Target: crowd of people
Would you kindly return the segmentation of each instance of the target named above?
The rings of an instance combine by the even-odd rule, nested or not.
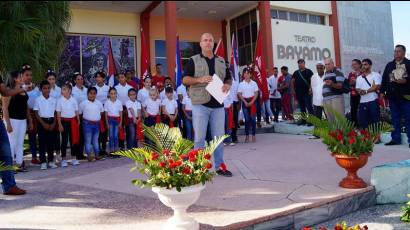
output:
[[[239,84],[232,79],[232,74],[225,60],[213,54],[214,40],[212,34],[206,33],[201,36],[200,44],[202,52],[190,58],[184,69],[183,85],[175,87],[171,78],[163,76],[161,64],[157,64],[155,74],[141,79],[132,75],[130,71],[118,73],[114,78],[103,72],[95,73],[95,85],[84,86],[84,79],[82,73],[74,73],[72,81],[59,86],[55,85],[57,74],[51,70],[46,73],[44,79],[37,85],[33,84],[32,68],[24,64],[20,70],[11,72],[8,87],[1,81],[2,91],[3,131],[0,130],[1,148],[0,160],[11,166],[14,161],[20,171],[27,171],[23,155],[24,138],[28,132],[29,146],[32,157],[31,164],[40,166],[42,170],[58,168],[54,156],[61,156],[60,167],[67,167],[69,162],[74,166],[80,164],[78,160],[99,161],[108,157],[116,157],[112,153],[121,149],[135,148],[145,141],[142,125],[151,126],[161,122],[172,127],[180,127],[184,137],[193,141],[197,149],[205,146],[205,141],[224,134],[230,135],[223,145],[235,145],[238,141],[237,131],[242,123],[245,127],[245,142],[256,142],[256,126],[261,127],[262,118],[266,123],[285,121],[294,122],[295,100],[301,112],[306,112],[321,118],[323,114],[330,120],[335,118],[326,110],[330,108],[345,115],[344,94],[350,93],[351,120],[360,128],[366,128],[371,124],[380,120],[380,105],[384,106],[384,101],[388,101],[392,114],[392,122],[395,129],[392,134],[392,141],[386,145],[401,144],[401,118],[404,117],[407,134],[410,140],[410,100],[405,99],[405,95],[410,95],[410,83],[408,76],[410,61],[404,57],[405,47],[399,44],[395,49],[395,60],[388,64],[382,76],[372,70],[372,63],[370,59],[352,60],[352,72],[346,78],[330,58],[316,64],[316,73],[306,67],[303,59],[298,60],[298,69],[291,75],[287,66],[280,67],[280,75],[277,67],[266,70],[270,75],[267,80],[270,100],[262,100],[262,88],[257,84],[255,67],[250,65],[243,68]],[[224,83],[222,91],[230,93],[222,104],[205,90],[207,83],[211,82],[215,73]],[[214,166],[217,174],[228,177],[232,176],[223,160],[223,147],[221,144],[214,153]],[[17,189],[10,175],[2,172],[3,186],[5,193],[14,187],[10,194],[24,193]],[[311,125],[300,120],[297,125]],[[71,162],[67,154],[68,145],[70,150]],[[5,155],[9,150],[11,159]]]

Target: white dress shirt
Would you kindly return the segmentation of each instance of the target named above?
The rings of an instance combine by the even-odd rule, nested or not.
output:
[[[249,83],[244,80],[239,85],[238,89],[238,93],[242,93],[242,97],[247,98],[253,97],[255,96],[255,92],[259,92],[259,89],[255,81],[251,80],[250,81]]]
[[[105,104],[105,103],[108,99],[108,94],[110,87],[104,84],[104,85],[100,87],[101,86],[95,85],[95,87],[97,90],[96,100],[97,99],[99,101],[103,104]]]
[[[107,115],[113,117],[119,117],[121,114],[123,110],[123,107],[121,102],[118,99],[114,101],[109,100],[108,99],[104,105],[104,111],[107,112]]]
[[[105,111],[104,110],[102,103],[97,100],[95,100],[92,102],[88,100],[84,100],[79,106],[79,110],[82,115],[83,113],[83,117],[85,120],[94,121],[100,121],[101,119],[101,113]]]
[[[176,100],[175,99],[171,100],[168,99],[168,98],[164,98],[166,99],[162,100],[161,105],[164,106],[165,106],[165,108],[169,115],[174,115],[176,114],[175,111],[176,110],[178,109],[178,105]]]
[[[76,116],[76,112],[78,111],[78,104],[77,102],[71,95],[69,99],[68,99],[63,96],[57,100],[57,102],[56,111],[61,113],[61,118],[72,118]]]
[[[117,94],[118,98],[124,107],[129,98],[128,95],[129,88],[130,89],[133,87],[128,84],[127,84],[124,86],[120,84],[119,84],[115,86],[116,91],[117,89]]]
[[[277,86],[278,78],[273,75],[267,79],[267,80],[269,88],[270,94],[269,93],[269,98],[276,99],[280,99],[281,97],[280,91],[279,93]]]
[[[76,86],[75,85],[72,89],[72,96],[76,99],[78,104],[80,104],[85,100],[87,100],[87,90],[88,90],[84,85],[82,89],[81,89]]]
[[[144,103],[143,105],[146,111],[149,115],[159,115],[160,113],[160,109],[161,103],[160,99],[158,99],[155,101],[154,101],[149,97]]]
[[[182,103],[185,107],[184,110],[188,111],[192,111],[192,103],[191,99],[187,96],[188,97],[184,97]]]
[[[140,89],[138,92],[137,96],[137,100],[142,104],[149,98],[149,90],[144,87],[145,88]]]
[[[313,105],[318,106],[323,106],[323,93],[324,77],[324,73],[322,77],[320,77],[318,73],[315,73],[312,77],[311,81],[311,85],[313,97],[312,99]]]
[[[61,93],[61,88],[56,85],[55,86],[54,88],[50,88],[50,97],[52,97],[56,99],[57,100],[62,96]]]
[[[56,99],[49,96],[47,100],[43,95],[41,95],[36,99],[35,104],[33,109],[34,111],[38,111],[39,116],[42,118],[54,118],[55,111],[56,107]]]
[[[141,110],[141,105],[137,100],[133,101],[129,100],[126,103],[126,107],[128,110],[128,116],[129,118],[133,118],[133,117],[130,111],[133,110],[136,118],[138,117],[138,110]]]

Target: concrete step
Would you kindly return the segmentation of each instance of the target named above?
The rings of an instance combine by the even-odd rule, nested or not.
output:
[[[376,204],[376,193],[374,187],[370,186],[364,190],[360,190],[355,193],[350,194],[312,204],[307,204],[307,205],[283,212],[277,213],[271,216],[264,216],[259,218],[222,227],[215,229],[231,229],[254,230],[288,230],[301,229],[304,227],[310,226],[334,219],[359,210],[373,206]]]

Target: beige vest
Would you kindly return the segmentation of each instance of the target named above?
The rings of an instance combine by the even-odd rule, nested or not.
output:
[[[191,85],[189,90],[189,94],[192,104],[196,105],[205,104],[211,100],[211,96],[206,90],[207,83]],[[209,75],[209,69],[205,58],[199,54],[191,57],[193,60],[195,67],[195,73],[193,77],[200,77],[204,76]],[[221,80],[224,81],[226,73],[226,65],[224,59],[215,56],[215,74],[218,75]]]

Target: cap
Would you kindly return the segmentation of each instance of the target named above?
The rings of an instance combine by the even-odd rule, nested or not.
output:
[[[324,66],[324,65],[323,61],[318,61],[316,65],[320,65]]]

